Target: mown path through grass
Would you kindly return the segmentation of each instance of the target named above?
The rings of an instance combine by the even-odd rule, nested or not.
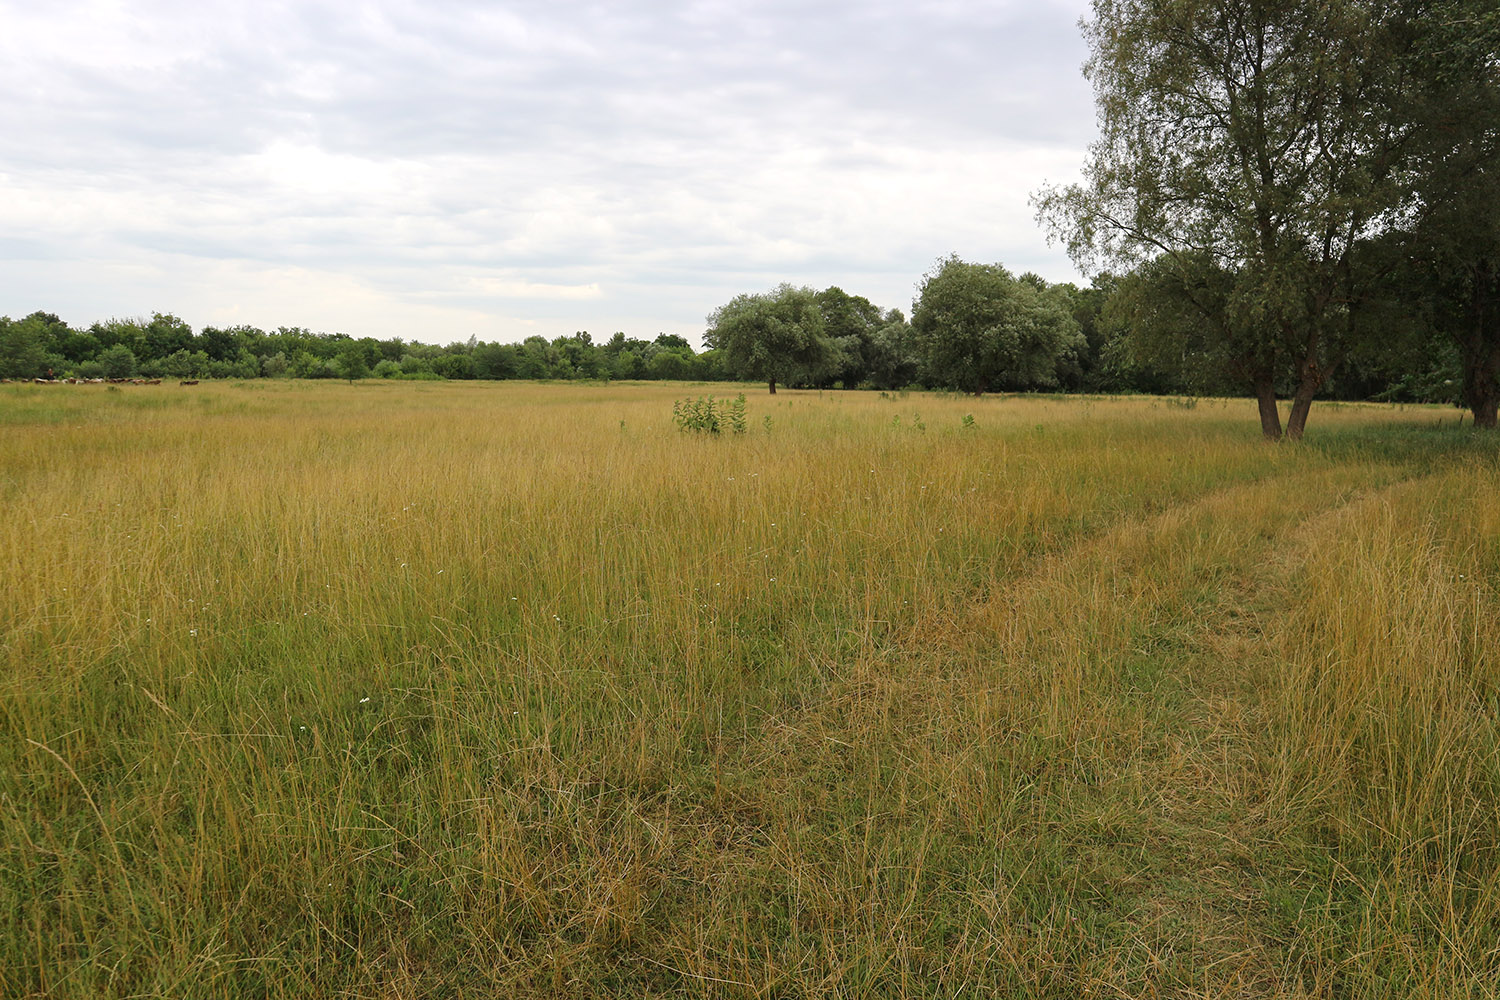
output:
[[[783,761],[788,783],[826,768],[848,785],[851,773],[870,773],[861,798],[827,806],[831,813],[861,805],[864,850],[880,821],[924,812],[940,831],[971,848],[949,862],[967,878],[990,868],[991,885],[964,884],[922,845],[909,852],[910,865],[872,911],[901,913],[911,926],[929,921],[960,942],[933,982],[931,942],[905,940],[887,924],[851,950],[885,958],[825,985],[934,995],[980,981],[1021,995],[1244,996],[1393,995],[1390,984],[1357,972],[1361,955],[1347,953],[1334,896],[1365,891],[1340,860],[1325,836],[1327,816],[1295,811],[1316,775],[1287,759],[1287,734],[1277,729],[1289,611],[1306,602],[1297,578],[1311,551],[1328,544],[1348,511],[1380,509],[1396,491],[1420,497],[1428,475],[1388,465],[1276,476],[1215,491],[1043,556],[1008,588],[962,613],[944,612],[909,636],[887,661],[832,685],[806,712],[778,720],[767,740],[780,746],[754,764]],[[1402,968],[1400,994],[1450,995],[1456,980],[1418,961]],[[966,919],[946,927],[954,899],[962,899]],[[1456,979],[1483,996],[1484,974]],[[870,719],[884,723],[871,740]]]

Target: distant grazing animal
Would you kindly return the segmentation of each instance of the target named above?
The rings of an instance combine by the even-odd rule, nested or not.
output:
[[[185,386],[199,385],[199,380],[184,380],[180,382],[180,385]]]

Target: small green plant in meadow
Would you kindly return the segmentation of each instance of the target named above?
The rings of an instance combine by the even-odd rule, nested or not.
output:
[[[726,409],[726,420],[731,432],[738,434],[744,434],[747,428],[746,417],[746,397],[742,392]]]
[[[735,400],[725,403],[710,396],[675,401],[673,405],[673,419],[679,430],[715,434],[727,431],[742,435],[746,430],[746,398],[742,392]]]
[[[972,413],[964,414],[961,421],[963,429],[968,430],[973,430],[975,427],[975,419]]]

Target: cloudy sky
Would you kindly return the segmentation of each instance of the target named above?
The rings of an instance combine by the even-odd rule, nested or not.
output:
[[[570,0],[382,0],[365,3],[288,0],[0,0],[0,315],[51,310],[75,325],[163,310],[200,326],[245,323],[428,341],[517,340],[533,335],[677,332],[698,342],[707,313],[736,294],[788,283],[843,289],[907,311],[922,273],[947,252],[1063,280],[1077,277],[1062,250],[1048,247],[1026,199],[1041,184],[1075,179],[1094,128],[1077,24],[1086,0],[803,0],[587,3]]]

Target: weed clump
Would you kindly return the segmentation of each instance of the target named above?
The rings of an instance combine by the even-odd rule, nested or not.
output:
[[[725,402],[710,396],[673,401],[673,420],[680,431],[719,434],[727,431],[737,434],[744,434],[747,428],[746,415],[746,398],[742,392],[733,401]]]

